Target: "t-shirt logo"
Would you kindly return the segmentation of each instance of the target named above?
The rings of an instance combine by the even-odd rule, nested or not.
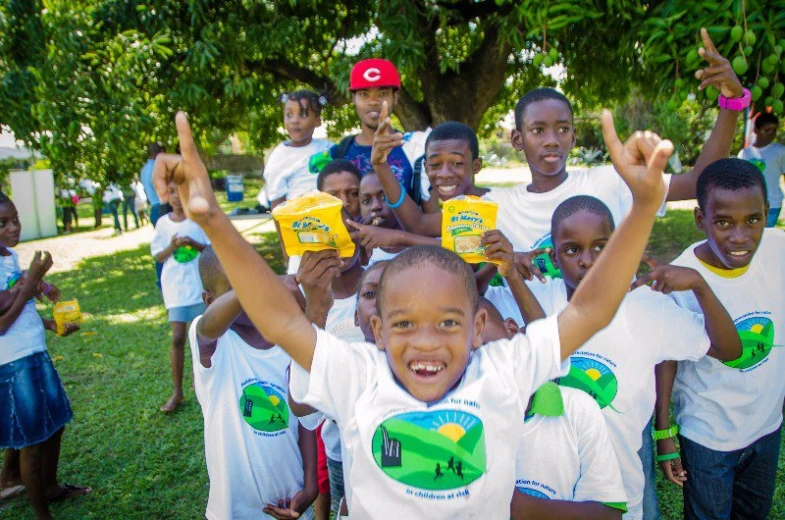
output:
[[[543,275],[550,278],[562,278],[562,274],[558,267],[553,263],[549,254],[548,253],[544,253],[534,258],[533,261],[534,265],[539,268]],[[544,248],[549,248],[553,249],[553,243],[550,234],[547,234],[535,243],[533,249]]]
[[[179,247],[174,251],[172,255],[175,261],[182,264],[188,263],[196,259],[199,253],[196,249],[189,245]]]
[[[536,489],[524,486],[516,486],[519,491],[527,495],[538,498],[550,500],[550,497],[546,494]]]
[[[241,414],[246,423],[256,430],[267,432],[276,432],[288,428],[289,422],[289,410],[286,399],[268,383],[256,381],[244,387],[239,403]]]
[[[741,370],[750,368],[755,366],[762,362],[768,355],[773,347],[774,339],[774,326],[772,321],[766,317],[754,316],[743,320],[736,324],[736,328],[739,334],[742,344],[742,355],[736,360],[724,362],[727,366]]]
[[[19,281],[21,279],[22,273],[20,272],[15,272],[10,275],[7,280],[5,286],[5,290],[9,290],[15,286]]]
[[[427,490],[448,490],[466,486],[482,476],[486,469],[486,459],[483,423],[479,418],[471,414],[455,410],[442,410],[431,412],[408,412],[386,419],[376,430],[372,440],[372,453],[377,464],[387,476],[406,485]]]
[[[578,389],[584,391],[596,401],[601,409],[610,406],[612,410],[617,411],[611,404],[618,391],[618,381],[610,367],[596,359],[580,356],[570,356],[571,365],[568,375],[557,380],[559,385]]]

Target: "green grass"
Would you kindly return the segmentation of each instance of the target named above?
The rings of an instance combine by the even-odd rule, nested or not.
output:
[[[49,336],[49,348],[73,405],[75,416],[64,437],[60,468],[61,481],[93,486],[92,495],[51,506],[54,516],[60,520],[120,518],[131,519],[202,519],[208,492],[208,482],[204,459],[201,412],[191,389],[191,358],[186,355],[186,404],[172,416],[162,415],[157,409],[170,396],[169,340],[170,334],[161,297],[154,284],[154,273],[148,245],[137,249],[84,260],[77,269],[52,275],[49,279],[60,287],[65,297],[78,299],[87,316],[82,331],[96,334],[63,338]],[[660,261],[669,261],[700,236],[694,230],[691,213],[687,211],[672,211],[656,223],[651,250]],[[284,268],[276,235],[255,233],[251,229],[246,236],[279,273]],[[665,519],[681,518],[681,497],[679,489],[657,476],[661,513]],[[780,459],[772,518],[785,518],[785,452]],[[0,505],[0,517],[4,519],[29,519],[32,512],[22,496]],[[42,314],[51,316],[51,307],[42,307]]]

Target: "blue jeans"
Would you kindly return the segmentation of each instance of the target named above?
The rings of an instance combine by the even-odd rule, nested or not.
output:
[[[335,461],[331,459],[327,458],[330,488],[330,495],[331,499],[330,510],[333,518],[339,518],[341,500],[344,496],[345,492],[343,474],[342,462]]]
[[[652,434],[652,430],[653,416],[642,432],[642,445],[638,455],[641,460],[645,479],[645,484],[642,505],[644,520],[659,520],[660,516],[659,514],[656,487],[655,467],[654,456],[654,444]]]
[[[151,223],[154,228],[156,224],[161,215],[161,204],[151,204],[149,211],[149,218]],[[156,277],[156,284],[160,290],[161,287],[161,276],[163,265],[162,263],[155,261]]]
[[[122,231],[121,227],[118,213],[118,209],[121,203],[120,199],[116,199],[108,202],[108,207],[113,216],[114,220],[114,228],[118,231]]]
[[[766,227],[775,227],[778,221],[780,213],[782,208],[778,207],[779,208],[770,208],[767,217]]]
[[[741,520],[766,519],[772,506],[780,447],[782,426],[778,430],[757,440],[744,449],[725,452],[712,450],[679,435],[682,463],[689,476],[683,488],[684,500],[684,519],[728,519]]]

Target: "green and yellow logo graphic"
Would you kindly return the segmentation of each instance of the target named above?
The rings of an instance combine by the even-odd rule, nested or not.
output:
[[[751,158],[753,159],[749,159],[749,162],[753,164],[759,168],[761,172],[764,172],[766,168],[766,163],[764,160],[756,158]]]
[[[595,399],[601,408],[608,406],[617,411],[611,404],[618,391],[618,382],[615,375],[609,367],[596,359],[579,356],[570,356],[571,364],[569,374],[558,381],[559,385],[575,388],[585,392]]]
[[[189,245],[179,247],[174,251],[172,255],[176,262],[183,264],[188,263],[196,259],[199,253],[196,249]]]
[[[534,258],[533,261],[534,265],[538,267],[544,276],[551,278],[562,278],[562,274],[558,267],[553,262],[549,254],[548,253],[544,253]],[[549,248],[553,249],[553,245],[550,233],[537,242],[534,247],[534,249],[543,248]]]
[[[421,489],[442,491],[463,487],[480,478],[486,470],[486,458],[483,422],[475,416],[461,411],[441,410],[433,412],[411,412],[398,415],[385,420],[377,429],[372,440],[372,450],[375,461],[385,474],[398,482]]]
[[[732,361],[724,362],[728,367],[739,369],[745,369],[753,367],[763,361],[768,355],[774,345],[774,327],[773,323],[770,319],[763,317],[752,317],[735,324],[742,343],[742,355],[737,359]]]
[[[244,388],[239,403],[241,414],[246,423],[256,430],[267,432],[276,432],[287,428],[289,424],[289,410],[286,399],[278,391],[268,384],[261,382],[254,382]]]
[[[8,290],[12,288],[20,281],[22,274],[21,272],[15,272],[10,275],[6,281],[5,290]]]

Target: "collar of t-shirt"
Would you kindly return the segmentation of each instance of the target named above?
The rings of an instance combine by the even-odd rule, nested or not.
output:
[[[732,279],[737,278],[745,274],[748,270],[751,264],[735,269],[729,269],[731,270],[717,268],[703,261],[695,255],[701,265],[702,265],[708,270],[713,273],[723,278]]]
[[[549,381],[542,385],[535,393],[532,401],[532,405],[525,417],[525,421],[531,418],[535,415],[554,417],[562,416],[564,413],[564,406],[563,399],[560,388],[556,383]]]

